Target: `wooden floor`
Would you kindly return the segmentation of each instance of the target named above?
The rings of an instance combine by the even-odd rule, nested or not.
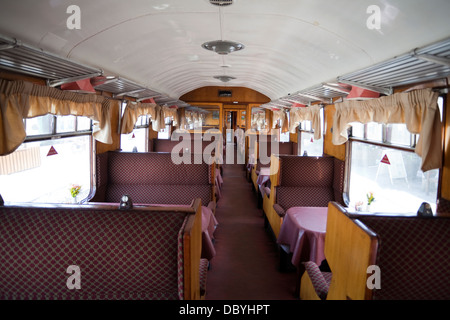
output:
[[[279,258],[278,247],[268,231],[264,227],[264,221],[262,209],[257,209],[257,200],[250,183],[246,180],[242,164],[225,164],[224,166],[222,198],[218,202],[218,206],[216,210],[216,216],[219,223],[215,235],[216,256],[211,260],[211,268],[208,273],[206,300],[299,300],[294,294],[296,281],[296,272],[287,272],[283,273],[279,271]]]

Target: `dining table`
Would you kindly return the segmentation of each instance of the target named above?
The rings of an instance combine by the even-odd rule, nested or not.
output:
[[[277,243],[286,247],[292,255],[291,261],[294,266],[299,268],[302,262],[313,261],[319,266],[325,258],[324,249],[326,231],[327,217],[327,207],[292,207],[287,210],[277,239]]]

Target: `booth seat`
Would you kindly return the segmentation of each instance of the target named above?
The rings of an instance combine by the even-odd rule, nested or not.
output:
[[[336,201],[344,205],[344,176],[345,162],[330,156],[317,157],[299,156],[281,155],[275,156],[273,155],[271,159],[271,174],[270,178],[271,188],[269,195],[264,194],[263,203],[263,209],[269,224],[276,237],[278,237],[282,222],[287,210],[294,207],[327,207],[329,201]]]
[[[175,140],[167,139],[160,139],[154,138],[149,141],[149,152],[171,153],[174,149],[179,153],[197,154],[199,155],[204,153],[206,148],[206,153],[215,157],[216,172],[215,173],[217,180],[215,193],[217,200],[221,197],[223,167],[222,167],[224,156],[223,151],[223,147],[218,139],[215,149],[214,147],[215,139],[222,134],[196,134],[190,133],[189,135],[191,140],[186,148],[180,145],[183,140],[182,136],[175,137]]]
[[[251,166],[250,175],[254,190],[256,191],[258,203],[258,207],[262,207],[263,196],[270,193],[270,180],[267,176],[267,172],[270,167],[270,163],[262,163],[260,156],[260,142],[256,141],[253,150],[253,154],[252,159],[254,164]],[[287,142],[267,141],[265,143],[265,149],[266,159],[271,159],[272,151],[272,145],[277,143],[278,147],[277,155],[297,155],[298,151],[298,144],[291,141]]]
[[[355,214],[348,212],[346,208],[335,202],[331,202],[328,209],[328,218],[325,245],[325,256],[331,272],[331,281],[328,272],[322,272],[313,261],[306,263],[307,272],[302,277],[300,299],[357,300],[450,300],[450,261],[448,257],[450,250],[450,217],[421,217],[414,215],[403,215],[384,213]]]
[[[204,298],[206,291],[206,261],[201,259],[201,202],[199,198],[189,207],[174,207],[136,206],[130,209],[119,209],[119,204],[49,205],[39,204],[12,204],[7,202],[0,207],[0,246],[1,250],[0,287],[0,299],[7,300],[195,300]]]
[[[123,195],[127,195],[132,199],[133,203],[140,204],[175,205],[184,206],[190,205],[192,199],[200,198],[202,202],[203,224],[203,240],[205,244],[203,248],[202,257],[210,259],[215,256],[214,241],[214,231],[218,223],[214,213],[216,204],[215,197],[215,164],[208,164],[200,158],[193,158],[198,155],[190,155],[191,164],[184,163],[176,164],[172,161],[171,153],[158,153],[154,152],[140,153],[111,151],[97,155],[96,164],[96,191],[90,202],[118,203]]]

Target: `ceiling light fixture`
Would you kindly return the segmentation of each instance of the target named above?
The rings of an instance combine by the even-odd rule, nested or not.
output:
[[[233,0],[209,0],[209,1],[212,5],[221,6],[221,7],[223,6],[227,6],[233,4]]]
[[[238,51],[244,49],[244,45],[240,43],[236,42],[230,41],[215,40],[215,41],[206,42],[202,44],[202,47],[208,50],[214,51],[215,52],[221,55],[225,55],[235,51]]]
[[[233,77],[224,75],[222,76],[214,76],[214,78],[219,80],[223,82],[229,82],[229,81],[237,78]]]

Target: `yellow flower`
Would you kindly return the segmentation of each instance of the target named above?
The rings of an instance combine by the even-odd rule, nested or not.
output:
[[[368,205],[370,205],[374,200],[375,202],[375,199],[373,193],[374,192],[369,192],[368,194],[367,192],[367,197]]]
[[[81,189],[81,186],[77,185],[72,185],[71,190],[70,188],[71,196],[74,198],[78,195]]]

